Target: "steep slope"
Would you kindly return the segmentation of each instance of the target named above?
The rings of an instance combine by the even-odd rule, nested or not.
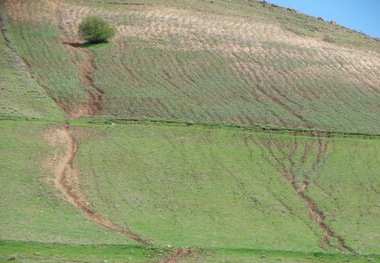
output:
[[[334,25],[278,7],[251,2],[219,1],[211,4],[200,1],[178,4],[171,1],[144,1],[133,4],[110,4],[100,1],[91,2],[40,0],[36,2],[7,1],[6,6],[15,26],[12,30],[20,53],[31,66],[31,70],[56,100],[73,112],[84,103],[98,97],[97,115],[108,116],[190,119],[244,124],[362,131],[367,132],[379,132],[379,105],[380,45],[379,41]],[[88,53],[80,48],[81,41],[76,36],[77,25],[87,14],[94,14],[109,20],[118,30],[117,36],[110,45],[91,49],[94,68],[83,75],[81,68]],[[53,83],[44,76],[50,71],[56,75],[68,74],[70,82],[59,75]],[[65,60],[65,68],[52,62],[57,59]],[[45,47],[50,52],[39,52]],[[47,33],[55,37],[44,37]],[[93,89],[97,94],[88,91]]]
[[[107,257],[116,262],[130,260],[137,262],[269,262],[310,262],[373,261],[379,251],[378,222],[378,135],[367,134],[379,132],[379,100],[380,46],[378,40],[323,21],[272,5],[248,0],[212,1],[138,0],[134,3],[123,1],[0,0],[2,34],[0,40],[3,75],[0,80],[1,92],[6,96],[0,101],[2,118],[17,120],[1,122],[5,135],[0,142],[2,169],[1,182],[3,186],[1,219],[0,262],[8,251],[21,251],[23,260],[92,262]],[[84,46],[76,34],[78,24],[87,14],[94,14],[108,20],[117,28],[118,34],[109,44]],[[236,126],[204,125],[174,121],[131,122],[108,117],[163,118],[314,129],[337,129],[355,132],[343,133],[269,129]],[[92,246],[99,243],[125,244],[119,247],[110,245]],[[47,254],[39,259],[40,253],[30,249],[42,250]],[[52,248],[60,255],[47,256]],[[29,243],[30,240],[61,243]],[[93,117],[87,120],[72,120],[80,117]],[[63,125],[63,111],[67,117]]]
[[[21,59],[15,51],[15,47],[10,33],[9,32],[10,27],[7,15],[1,5],[0,8],[0,30],[1,28],[0,38],[0,115],[9,117],[10,116],[17,116],[39,118],[63,119],[64,115],[59,108],[43,89],[31,76],[28,65]]]

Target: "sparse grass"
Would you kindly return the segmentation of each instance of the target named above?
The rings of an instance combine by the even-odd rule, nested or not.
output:
[[[5,114],[9,116],[21,116],[39,118],[63,119],[63,114],[59,108],[36,82],[31,76],[29,72],[29,68],[25,65],[21,59],[13,49],[4,37],[4,34],[9,35],[9,25],[7,24],[7,18],[0,6],[0,14],[2,14],[3,26],[3,34],[0,34],[0,95],[0,114]]]
[[[81,102],[86,96],[85,89],[82,85],[82,80],[78,73],[68,52],[62,45],[60,38],[58,29],[48,22],[18,21],[13,23],[10,28],[13,37],[12,44],[16,46],[19,54],[29,65],[32,75],[37,79],[39,84],[49,91],[50,96],[55,100],[70,105]]]
[[[97,88],[103,91],[104,110],[97,115],[109,116],[189,119],[218,122],[303,128],[334,129],[367,132],[379,132],[379,100],[378,85],[379,65],[377,49],[380,44],[362,35],[334,25],[281,8],[255,2],[221,1],[212,4],[201,1],[160,1],[153,4],[148,1],[137,1],[146,5],[120,5],[95,3],[106,9],[95,10],[119,29],[117,38],[110,44],[100,48],[90,47],[96,56],[95,61],[97,68],[91,75]],[[85,89],[73,63],[75,56],[69,53],[59,42],[65,41],[64,35],[76,35],[66,17],[65,23],[59,24],[60,33],[56,27],[39,22],[31,22],[33,26],[25,25],[25,22],[15,19],[12,31],[21,54],[31,65],[32,71],[42,85],[51,91],[53,98],[69,103],[83,101]],[[295,28],[301,31],[294,35],[281,27],[307,23]],[[72,2],[65,10],[64,16],[70,16],[72,7],[80,2]],[[336,37],[333,45],[321,40]],[[343,37],[352,38],[356,44],[350,44]],[[314,25],[321,29],[316,34],[312,29]],[[368,49],[364,52],[355,46],[358,45]],[[187,16],[183,14],[184,10],[192,10]],[[344,42],[348,45],[344,49],[340,45]],[[333,36],[337,31],[342,36]],[[287,23],[282,18],[290,18]]]
[[[226,0],[218,1],[204,1],[200,0],[190,1],[160,0],[153,2],[158,5],[161,4],[202,11],[214,12],[226,15],[231,15],[241,17],[247,17],[262,22],[275,24],[298,35],[306,37],[310,37],[329,40],[333,39],[335,43],[349,47],[353,47],[365,50],[369,49],[379,53],[380,40],[335,24],[330,21],[322,21],[315,17],[309,16],[286,9],[279,6],[274,6],[269,3],[265,5],[255,0],[236,0],[230,1]],[[77,4],[82,2],[82,4],[105,8],[112,10],[123,7],[120,5],[106,3],[126,3],[122,0],[113,1],[105,0],[87,1],[81,0],[73,2]],[[137,0],[133,2],[147,5],[151,5],[153,1],[147,0]]]
[[[95,82],[104,92],[105,109],[102,114],[135,117],[189,119],[220,122],[292,127],[312,127],[322,129],[334,129],[378,132],[378,96],[370,90],[323,69],[337,67],[338,62],[325,60],[325,58],[305,60],[295,58],[291,55],[285,55],[289,46],[266,44],[262,46],[264,53],[242,55],[238,52],[231,57],[217,51],[175,51],[155,47],[155,42],[141,42],[136,39],[126,39],[122,51],[115,44],[97,51],[96,63],[99,70],[94,73]],[[313,50],[301,49],[294,51],[299,55],[312,58],[315,54]],[[310,75],[303,71],[309,68],[320,68],[321,72]],[[282,54],[282,58],[277,58],[277,53]]]

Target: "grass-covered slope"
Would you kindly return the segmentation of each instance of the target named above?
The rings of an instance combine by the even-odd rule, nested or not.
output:
[[[186,262],[267,262],[280,259],[284,262],[337,262],[344,261],[361,262],[374,259],[379,249],[378,230],[378,178],[379,162],[377,152],[379,148],[378,140],[324,139],[257,133],[229,128],[206,128],[199,126],[145,124],[129,125],[71,126],[80,146],[75,158],[74,167],[79,172],[83,193],[99,214],[121,228],[136,234],[154,244],[155,248],[136,246],[132,240],[113,231],[105,229],[86,219],[80,210],[67,202],[63,194],[54,188],[54,166],[65,152],[65,147],[59,143],[52,147],[48,142],[55,124],[13,121],[0,121],[5,135],[1,141],[1,207],[1,247],[0,260],[6,260],[15,255],[17,260],[30,262],[53,261],[102,262],[106,260],[122,262],[131,258],[136,262],[156,262],[165,255],[165,245],[201,248],[199,254],[182,260]],[[296,193],[300,188],[325,216],[323,220],[334,235],[324,240],[324,230],[314,220],[308,203]],[[371,255],[356,257],[337,253],[336,249],[341,250],[337,237],[341,238],[346,246],[357,253]],[[13,241],[7,240],[39,241],[44,243]],[[108,244],[97,247],[91,244]]]
[[[94,203],[99,213],[112,219],[114,223],[158,245],[190,246],[208,248],[248,248],[315,252],[340,248],[338,237],[345,241],[345,246],[359,253],[375,253],[379,251],[379,240],[375,233],[379,231],[378,210],[376,206],[380,199],[375,189],[379,187],[379,158],[376,153],[379,148],[378,140],[325,139],[279,136],[220,129],[212,130],[192,126],[188,127],[130,125],[119,127],[78,128],[81,134],[89,133],[80,140],[81,145],[77,160],[83,182],[83,190],[90,201]],[[312,204],[299,194],[303,193],[326,218],[313,219]],[[316,222],[321,219],[334,234],[325,240],[323,228]]]
[[[6,1],[6,9],[12,21],[12,33],[19,53],[30,65],[33,74],[55,99],[63,104],[75,105],[89,98],[87,91],[96,88],[103,98],[98,115],[128,117],[155,117],[277,126],[348,130],[367,132],[379,132],[379,104],[380,42],[362,34],[281,8],[252,1],[216,1],[212,4],[201,1],[182,2],[170,1],[143,1],[139,4],[103,4],[99,1],[90,2],[72,1],[65,3],[55,1],[40,0],[36,1]],[[76,33],[78,23],[88,14],[94,14],[110,21],[117,29],[117,36],[108,46],[87,50],[79,46],[81,42]]]
[[[52,148],[43,134],[48,128],[47,124],[21,121],[2,121],[0,123],[2,135],[0,139],[0,160],[1,164],[0,171],[0,209],[0,239],[81,244],[136,244],[134,241],[113,231],[102,228],[93,222],[86,219],[80,210],[68,203],[65,198],[54,186],[54,174],[50,163],[54,162],[56,151],[63,151],[63,149]]]
[[[10,29],[8,18],[3,8],[0,7],[0,26],[2,33],[0,37],[0,115],[7,116],[16,116],[38,118],[63,119],[64,115],[59,108],[44,90],[40,87],[36,81],[31,75],[28,67],[16,52],[15,44],[9,31]]]
[[[29,262],[183,262],[378,262],[380,249],[379,230],[379,139],[379,105],[380,45],[378,40],[333,24],[272,5],[249,0],[188,1],[162,0],[110,1],[0,0],[0,131],[0,261]],[[117,36],[110,43],[99,45],[82,45],[76,34],[78,23],[88,14],[100,16],[117,28]],[[351,131],[332,133],[298,128]],[[277,128],[245,126],[240,124],[283,127]],[[81,116],[94,116],[88,119],[70,120]]]

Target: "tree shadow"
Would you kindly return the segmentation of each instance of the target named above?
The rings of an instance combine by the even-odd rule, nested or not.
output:
[[[73,46],[71,47],[78,48],[82,48],[97,47],[101,47],[105,45],[107,45],[110,43],[107,41],[103,42],[87,42],[83,43],[75,42],[63,42],[63,44]]]
[[[70,42],[63,42],[63,44],[72,46],[73,47],[77,48],[82,47],[82,45],[85,43]]]

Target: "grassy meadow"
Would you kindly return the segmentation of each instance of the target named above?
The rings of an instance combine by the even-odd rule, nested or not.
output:
[[[157,245],[190,246],[208,248],[249,248],[314,252],[323,251],[320,246],[322,232],[314,222],[308,218],[308,210],[304,201],[297,196],[285,177],[291,175],[299,182],[308,181],[307,195],[314,200],[326,217],[326,223],[331,229],[345,240],[347,245],[362,254],[375,253],[379,250],[378,230],[378,212],[376,206],[379,200],[377,192],[372,190],[378,188],[379,157],[375,154],[379,148],[379,140],[326,139],[280,136],[221,129],[207,129],[191,126],[178,127],[154,125],[132,125],[89,128],[77,127],[79,134],[91,133],[80,140],[81,147],[77,157],[77,162],[83,182],[83,191],[101,214],[110,218],[118,225],[128,229]]]
[[[375,234],[378,230],[378,194],[373,190],[378,188],[378,139],[363,140],[336,138],[313,138],[252,132],[231,128],[206,128],[197,125],[173,124],[84,125],[84,121],[72,122],[72,127],[80,146],[74,165],[80,172],[83,192],[101,215],[123,229],[127,229],[154,244],[152,248],[141,246],[124,236],[98,226],[84,217],[79,209],[68,203],[52,183],[53,175],[46,163],[64,149],[50,146],[43,135],[58,124],[32,121],[0,121],[5,135],[1,143],[2,178],[1,215],[1,261],[14,256],[21,262],[63,261],[92,262],[123,262],[131,258],[136,262],[157,262],[165,253],[167,244],[176,247],[198,247],[202,251],[182,262],[270,262],[280,260],[284,262],[356,262],[376,261],[380,242]],[[283,174],[285,170],[299,181],[309,180],[307,195],[314,199],[326,216],[325,223],[356,252],[357,256],[341,254],[331,247],[321,246],[322,231],[308,216],[307,206],[295,193]]]
[[[380,176],[380,92],[380,41],[338,25],[276,6],[251,0],[186,1],[166,0],[136,0],[132,2],[121,0],[0,0],[0,206],[0,262],[144,262],[149,263],[268,262],[380,262]],[[77,28],[80,21],[89,14],[106,19],[117,29],[116,37],[108,43],[91,45],[78,38]],[[122,231],[134,234],[150,244],[145,246],[88,218],[89,210]],[[186,255],[171,256],[175,248],[191,248],[197,251]],[[82,199],[75,204],[70,193]],[[80,204],[90,207],[87,211]]]
[[[2,164],[0,172],[1,176],[0,182],[1,186],[0,201],[1,210],[0,215],[0,239],[29,241],[86,244],[136,244],[135,242],[121,235],[110,230],[104,229],[83,217],[82,211],[68,203],[64,197],[54,186],[52,168],[47,164],[54,159],[54,152],[63,150],[52,148],[43,136],[50,124],[25,121],[0,121],[2,134],[0,141],[1,152],[0,159]]]
[[[48,90],[51,97],[58,102],[64,102],[68,104],[79,103],[86,97],[84,90],[81,86],[81,79],[75,67],[72,63],[70,55],[60,44],[59,31],[53,26],[47,23],[30,24],[31,21],[13,24],[10,31],[14,38],[14,42],[21,57],[30,65],[30,69],[33,75],[38,81],[40,85]]]
[[[19,241],[0,241],[0,246],[2,253],[0,256],[0,262],[9,262],[10,257],[15,259],[11,262],[70,262],[74,261],[80,263],[85,262],[104,263],[105,261],[117,263],[126,262],[142,262],[149,263],[158,262],[168,250],[167,248],[151,248],[135,245],[81,245],[50,243],[27,242]],[[357,256],[340,254],[308,253],[304,253],[277,251],[250,250],[248,249],[215,249],[211,251],[204,250],[187,258],[180,259],[176,262],[187,263],[229,262],[254,263],[279,262],[291,263],[298,262],[296,263],[324,262],[328,263],[351,262],[363,263],[366,262],[378,262],[376,256]]]

